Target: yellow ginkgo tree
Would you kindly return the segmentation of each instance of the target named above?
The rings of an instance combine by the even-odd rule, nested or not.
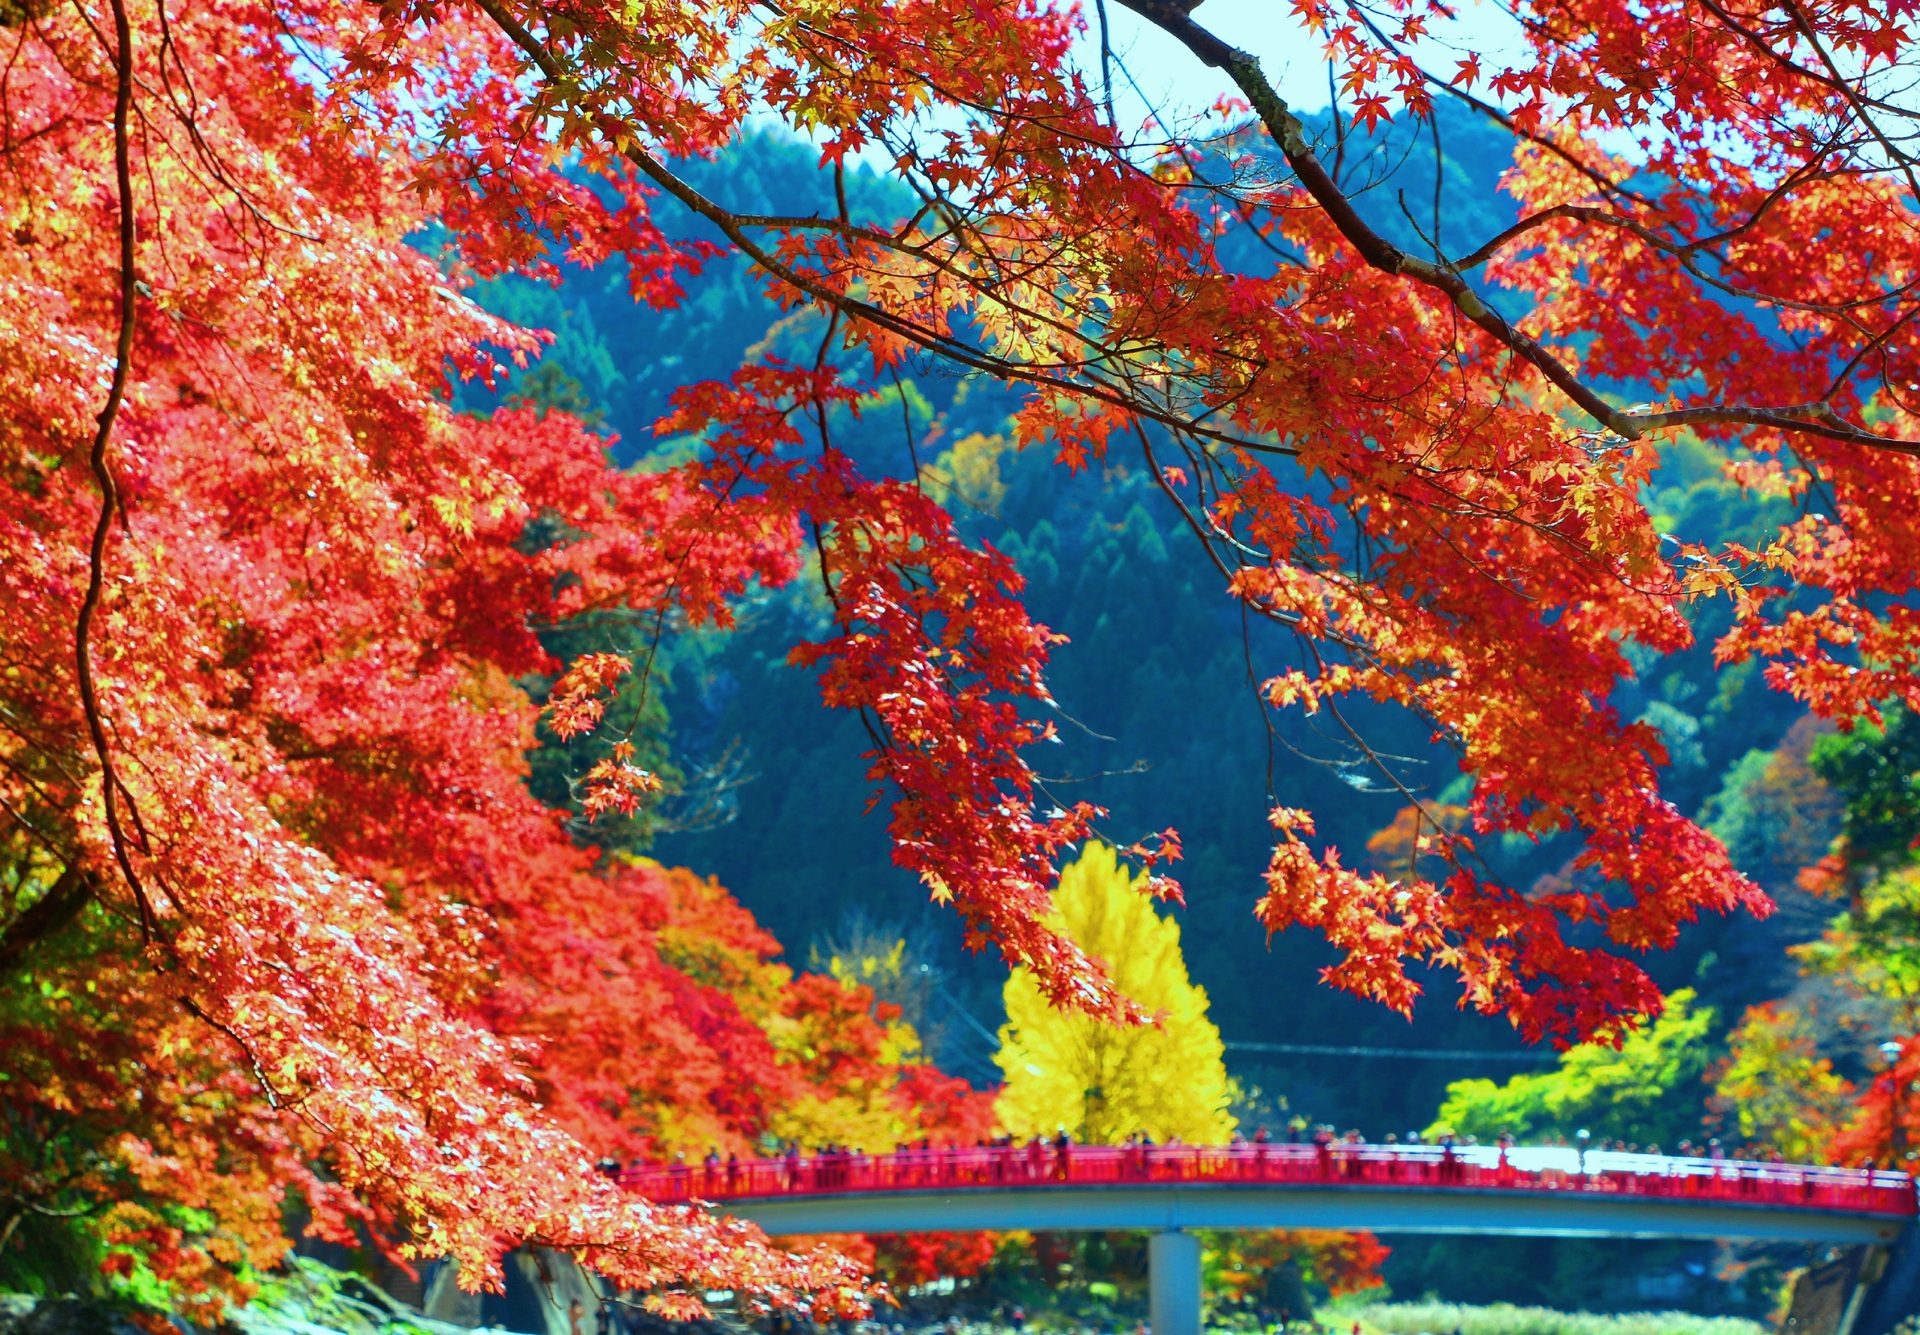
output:
[[[1157,1018],[1152,1026],[1119,1027],[1080,1013],[1053,1009],[1032,973],[1016,968],[1003,991],[1007,1017],[996,1059],[1006,1076],[996,1109],[1003,1130],[1022,1137],[1065,1129],[1083,1143],[1115,1143],[1134,1133],[1201,1144],[1226,1142],[1236,1124],[1228,1109],[1233,1097],[1218,1029],[1209,1019],[1207,993],[1189,980],[1181,949],[1178,923],[1157,913],[1140,877],[1121,865],[1112,846],[1090,841],[1078,859],[1063,870],[1055,897],[1054,925],[1105,965],[1118,991]]]

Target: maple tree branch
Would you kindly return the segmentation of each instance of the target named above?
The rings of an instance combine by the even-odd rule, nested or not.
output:
[[[1148,471],[1158,488],[1172,503],[1186,525],[1199,541],[1203,551],[1230,588],[1237,569],[1228,567],[1216,548],[1216,544],[1224,545],[1232,552],[1238,569],[1245,569],[1249,560],[1259,561],[1262,555],[1237,539],[1230,531],[1223,529],[1212,513],[1206,511],[1204,520],[1174,489],[1157,457],[1149,437],[1139,422],[1135,421],[1132,426],[1148,465]],[[1299,628],[1299,618],[1276,607],[1266,600],[1254,601],[1241,597],[1242,606],[1251,605],[1266,619],[1296,632]],[[1335,634],[1331,637],[1346,646],[1364,649]]]
[[[1897,332],[1920,315],[1920,306],[1911,306],[1880,333],[1871,337],[1834,377],[1824,398],[1829,401],[1852,376],[1855,370],[1875,352],[1881,353],[1882,379],[1890,379],[1885,357],[1885,348]]]
[[[1546,135],[1523,128],[1503,110],[1453,83],[1443,79],[1414,63],[1422,80],[1494,121],[1511,134],[1547,152],[1586,178],[1607,195],[1630,199],[1644,206],[1652,207],[1652,201],[1583,161],[1562,144]],[[1348,10],[1382,45],[1399,53],[1399,48],[1365,11],[1355,6]],[[1333,73],[1329,67],[1330,87]],[[1519,18],[1507,9],[1511,17]],[[1339,125],[1336,113],[1336,133]]]
[[[1144,429],[1136,422],[1133,427],[1155,484],[1180,513],[1207,556],[1230,586],[1234,576],[1215,548],[1215,542],[1225,542],[1239,563],[1256,554],[1218,527],[1210,515],[1204,523],[1172,486]],[[1366,761],[1406,800],[1425,812],[1424,800],[1386,763],[1387,757],[1370,744],[1330,698],[1322,703]],[[1327,667],[1314,637],[1306,632],[1297,616],[1283,612],[1264,599],[1257,601],[1238,594],[1243,620],[1250,611],[1257,611],[1263,618],[1290,630],[1323,675]],[[1274,733],[1265,694],[1259,688],[1249,641],[1246,645],[1246,671],[1268,729],[1269,757],[1269,801],[1272,797],[1271,768]],[[1379,659],[1368,646],[1352,637],[1329,631],[1325,638],[1359,660],[1377,666]],[[1422,709],[1421,714],[1440,727],[1445,726]],[[1339,767],[1350,762],[1318,761]]]
[[[698,192],[650,155],[630,145],[623,154],[672,196],[719,228],[739,249],[764,270],[831,309],[873,324],[937,355],[991,375],[1093,399],[1144,416],[1171,429],[1191,431],[1224,444],[1271,451],[1273,447],[1200,425],[1190,418],[1129,397],[1104,385],[1090,368],[1100,362],[1114,359],[1115,351],[1093,345],[1100,355],[1079,368],[1081,379],[1070,380],[984,353],[951,335],[935,332],[875,305],[829,287],[783,261],[747,235],[740,218]],[[1063,334],[1074,333],[1050,319],[1047,323]],[[475,0],[491,13],[495,0]]]
[[[1736,286],[1701,269],[1696,255],[1735,237],[1759,223],[1764,212],[1791,186],[1815,178],[1816,172],[1787,179],[1761,203],[1746,221],[1710,236],[1682,244],[1637,221],[1589,205],[1563,204],[1534,212],[1501,232],[1466,257],[1446,262],[1444,266],[1458,272],[1478,267],[1507,245],[1553,220],[1568,219],[1627,231],[1655,251],[1672,256],[1685,272],[1702,284],[1732,296],[1782,309],[1796,310],[1847,320],[1855,310],[1879,306],[1909,296],[1920,288],[1920,278],[1875,295],[1837,304],[1803,300]]]
[[[203,164],[216,182],[232,194],[234,200],[262,227],[311,242],[321,241],[319,234],[273,220],[254,201],[252,191],[226,168],[204,135],[198,116],[201,101],[194,86],[191,74],[175,41],[166,10],[166,0],[156,0],[155,8],[161,35],[158,66],[161,97],[187,132],[194,156]],[[185,105],[168,71],[169,60],[178,73],[185,92]]]
[[[1852,82],[1843,78],[1838,66],[1820,38],[1818,31],[1797,0],[1786,0],[1785,7],[1793,17],[1796,26],[1819,57],[1831,77],[1832,82],[1869,134],[1898,168],[1911,191],[1920,196],[1920,177],[1915,176],[1913,155],[1896,147],[1871,114],[1871,110],[1888,110],[1900,114],[1908,114],[1861,93]],[[1785,65],[1785,59],[1775,54],[1774,59]]]
[[[18,964],[28,949],[39,942],[57,934],[72,923],[98,891],[95,876],[71,862],[42,897],[0,931],[0,974],[4,974]]]
[[[183,994],[177,999],[184,1010],[232,1042],[248,1063],[256,1083],[272,1109],[277,1112],[291,1109],[305,1121],[330,1135],[337,1134],[333,1128],[322,1121],[307,1114],[302,1105],[307,1101],[303,1098],[290,1100],[273,1084],[251,1044],[235,1029],[212,1016],[188,994]]]
[[[1585,413],[1609,431],[1629,441],[1676,426],[1750,425],[1810,435],[1920,457],[1920,443],[1882,436],[1842,420],[1827,402],[1786,406],[1708,406],[1641,414],[1614,408],[1553,353],[1485,303],[1468,282],[1449,267],[1408,254],[1368,225],[1313,151],[1304,125],[1268,81],[1257,57],[1235,47],[1192,20],[1176,0],[1118,0],[1122,4],[1186,46],[1203,63],[1226,72],[1247,99],[1306,190],[1367,265],[1390,276],[1405,277],[1444,294],[1469,321],[1530,364]]]
[[[1083,379],[1072,380],[988,354],[950,334],[930,330],[881,307],[839,291],[792,266],[747,234],[748,226],[775,223],[775,219],[736,214],[707,197],[641,147],[629,126],[613,116],[600,116],[596,126],[619,153],[668,194],[713,225],[758,267],[824,306],[873,325],[944,358],[991,375],[1094,400],[1142,416],[1174,430],[1185,431],[1232,446],[1275,452],[1275,447],[1201,425],[1185,415],[1131,398],[1103,383],[1082,366]],[[565,65],[498,0],[472,0],[533,62],[551,86],[565,87],[570,79]],[[808,219],[807,226],[862,238],[900,250],[892,237],[855,228],[838,220]],[[1098,354],[1089,365],[1115,359],[1117,352],[1088,341]],[[1080,338],[1073,330],[1047,320],[1058,332]]]
[[[143,886],[132,865],[118,811],[118,795],[123,791],[116,772],[94,677],[90,635],[103,593],[106,543],[120,498],[108,456],[112,433],[128,390],[137,321],[136,217],[133,195],[130,130],[134,85],[132,31],[125,0],[111,0],[115,37],[115,98],[113,125],[118,213],[118,324],[114,369],[106,402],[99,414],[89,454],[90,467],[101,494],[101,503],[90,545],[88,583],[75,626],[76,674],[86,723],[101,769],[103,807],[117,864],[136,899],[144,935],[151,941],[156,918]]]
[[[0,796],[0,810],[33,840],[61,860],[65,861],[65,850],[60,847],[49,834],[39,828],[5,796]],[[10,764],[7,769],[15,769]]]
[[[1829,402],[1782,406],[1706,405],[1661,412],[1632,412],[1614,408],[1565,361],[1486,303],[1453,265],[1410,256],[1363,221],[1349,196],[1317,159],[1302,124],[1268,82],[1257,60],[1192,21],[1174,0],[1122,0],[1128,7],[1179,40],[1205,63],[1225,70],[1248,99],[1309,194],[1368,265],[1392,276],[1409,278],[1446,296],[1459,314],[1534,368],[1595,422],[1626,440],[1681,426],[1744,425],[1803,434],[1910,455],[1920,455],[1920,443],[1883,436],[1842,419]],[[1089,397],[1169,426],[1239,446],[1253,444],[1201,426],[1188,414],[1171,411],[1105,381],[1098,368],[1121,354],[1091,342],[1092,361],[1059,366],[1060,375],[1006,360],[849,294],[797,268],[748,235],[748,228],[776,223],[776,219],[735,214],[709,199],[639,146],[630,126],[620,117],[601,115],[599,129],[629,162],[692,211],[715,225],[740,251],[768,273],[822,303],[962,365],[1006,378]],[[569,86],[568,66],[497,0],[474,0],[558,90]],[[1585,220],[1626,227],[1675,257],[1699,280],[1727,291],[1691,260],[1696,246],[1673,243],[1635,222],[1596,210]],[[899,249],[898,239],[854,227],[845,218],[806,224]],[[1060,334],[1084,338],[1041,312],[1027,312]]]
[[[1799,63],[1777,49],[1748,23],[1744,23],[1716,0],[1700,0],[1701,6],[1763,56],[1789,74],[1838,93],[1854,106],[1866,105],[1897,112],[1902,109],[1880,99],[1860,96],[1851,82],[1843,78],[1826,58],[1815,34],[1809,30],[1804,15],[1791,0],[1782,7],[1793,13],[1794,25],[1810,38],[1810,43],[1828,66],[1828,72],[1822,73]],[[1897,158],[1906,156],[1896,152]]]

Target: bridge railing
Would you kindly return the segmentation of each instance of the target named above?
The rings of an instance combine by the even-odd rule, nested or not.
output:
[[[1279,1144],[1230,1146],[1008,1146],[901,1150],[886,1154],[840,1153],[628,1168],[619,1175],[623,1185],[659,1203],[728,1201],[836,1194],[1162,1185],[1327,1186],[1436,1190],[1594,1193],[1910,1216],[1916,1214],[1915,1182],[1904,1172],[1596,1153],[1579,1162],[1570,1151],[1515,1150],[1512,1156],[1490,1147]]]

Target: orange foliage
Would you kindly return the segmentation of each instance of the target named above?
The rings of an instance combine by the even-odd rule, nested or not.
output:
[[[975,1231],[956,1233],[883,1234],[873,1237],[876,1272],[896,1289],[928,1283],[942,1277],[965,1278],[978,1274],[993,1259],[999,1243],[999,1234]]]
[[[1820,1161],[1837,1152],[1843,1157],[1859,1151],[1850,1145],[1835,1146],[1835,1137],[1847,1123],[1856,1089],[1833,1070],[1831,1059],[1819,1054],[1806,1017],[1791,1007],[1770,1003],[1749,1008],[1729,1037],[1730,1054],[1709,1071],[1708,1080],[1714,1087],[1711,1108],[1729,1121],[1729,1129],[1750,1145],[1771,1149],[1792,1162]],[[1866,1093],[1869,1108],[1877,1096],[1883,1103],[1887,1092],[1876,1088]],[[1882,1153],[1888,1148],[1883,1130],[1875,1143]],[[1857,1136],[1861,1128],[1857,1126],[1843,1138]]]
[[[889,1113],[892,1138],[862,1148],[885,1149],[903,1136],[969,1139],[990,1119],[991,1097],[919,1059],[916,1040],[868,990],[815,974],[796,975],[774,959],[781,947],[712,879],[638,858],[609,871],[610,893],[548,902],[501,925],[502,986],[490,996],[487,1019],[496,1032],[536,1039],[538,1055],[529,1064],[544,1108],[594,1153],[662,1159],[677,1153],[751,1153],[773,1133],[812,1144],[856,1139],[839,1123],[797,1121],[790,1110],[806,1101],[823,1110],[847,1098]]]
[[[1409,805],[1398,809],[1392,822],[1369,838],[1366,847],[1371,863],[1384,874],[1416,875],[1419,862],[1429,857],[1444,856],[1448,836],[1462,828],[1468,815],[1466,809],[1453,805],[1436,803],[1423,806]]]
[[[1898,1055],[1860,1091],[1847,1119],[1826,1125],[1830,1135],[1823,1158],[1830,1162],[1855,1165],[1872,1164],[1910,1169],[1909,1152],[1920,1146],[1920,1100],[1913,1097],[1916,1083],[1920,1083],[1920,1036],[1908,1035],[1898,1038]]]
[[[1337,1297],[1377,1287],[1383,1283],[1378,1270],[1391,1253],[1372,1233],[1319,1230],[1277,1230],[1215,1234],[1219,1253],[1214,1263],[1221,1296],[1241,1302],[1258,1297],[1269,1270],[1284,1265],[1294,1265]]]

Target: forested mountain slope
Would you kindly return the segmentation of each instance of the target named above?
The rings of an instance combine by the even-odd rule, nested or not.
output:
[[[1273,840],[1265,815],[1275,802],[1314,811],[1322,838],[1356,864],[1393,856],[1366,847],[1401,808],[1332,719],[1263,713],[1248,675],[1269,676],[1290,650],[1269,627],[1246,627],[1218,577],[1132,452],[1119,451],[1070,480],[1040,444],[1021,452],[1000,432],[1013,398],[996,385],[923,368],[896,393],[835,425],[836,438],[869,472],[922,477],[977,535],[1016,558],[1037,617],[1069,636],[1050,668],[1061,739],[1041,765],[1057,801],[1089,799],[1111,809],[1105,832],[1121,844],[1170,825],[1185,839],[1183,933],[1193,977],[1207,988],[1226,1039],[1237,1042],[1519,1050],[1505,1024],[1458,1013],[1447,985],[1432,992],[1412,1022],[1318,984],[1330,950],[1302,934],[1266,941],[1250,913]],[[913,931],[949,977],[945,994],[989,1030],[997,1023],[998,961],[960,951],[958,925],[912,877],[891,867],[883,809],[869,815],[859,756],[870,744],[858,717],[822,708],[813,674],[786,664],[786,649],[824,619],[816,582],[765,595],[737,632],[686,634],[662,627],[655,734],[686,786],[659,830],[582,829],[587,838],[651,842],[654,855],[716,875],[795,953],[847,931],[852,913]],[[1746,868],[1789,903],[1771,922],[1703,922],[1654,971],[1666,986],[1696,985],[1725,1021],[1791,982],[1782,944],[1814,934],[1823,915],[1792,888],[1792,871],[1829,836],[1816,801],[1814,827],[1789,830],[1779,799],[1751,799],[1798,711],[1746,669],[1715,675],[1708,646],[1717,627],[1702,624],[1698,648],[1666,660],[1650,656],[1617,707],[1660,726],[1672,753],[1668,795],[1688,812],[1711,801]],[[774,310],[743,263],[729,259],[691,281],[681,306],[662,313],[634,303],[617,268],[570,273],[558,288],[513,279],[482,292],[492,310],[557,336],[542,366],[522,376],[514,392],[597,412],[624,463],[683,449],[650,431],[677,385],[729,375],[745,356],[810,357],[822,331],[816,314]],[[1450,1079],[1524,1069],[1513,1065],[1241,1052],[1228,1054],[1241,1079],[1265,1092],[1259,1116],[1290,1111],[1380,1131],[1425,1125]],[[1375,224],[1412,252],[1429,251],[1436,179],[1430,133],[1390,129],[1336,146],[1324,117],[1329,162],[1338,157]],[[743,211],[833,211],[833,184],[806,145],[764,136],[692,171],[704,189]],[[1450,103],[1438,115],[1449,223],[1448,250],[1469,249],[1513,219],[1498,183],[1509,138]],[[1723,483],[1710,450],[1679,444],[1654,482],[1659,508],[1675,531],[1698,540],[1739,534],[1761,518],[1757,504]],[[1406,715],[1349,714],[1372,748],[1402,758],[1415,784],[1444,803],[1464,791],[1455,763]],[[1568,851],[1512,839],[1485,852],[1524,883],[1560,872]],[[949,1016],[942,1059],[953,1070],[986,1079],[984,1039],[959,1016]],[[564,630],[568,652],[649,644],[655,628],[618,625]],[[875,177],[856,169],[845,178],[854,214],[887,218],[904,210]],[[545,795],[563,801],[568,753],[558,747],[538,760]]]

